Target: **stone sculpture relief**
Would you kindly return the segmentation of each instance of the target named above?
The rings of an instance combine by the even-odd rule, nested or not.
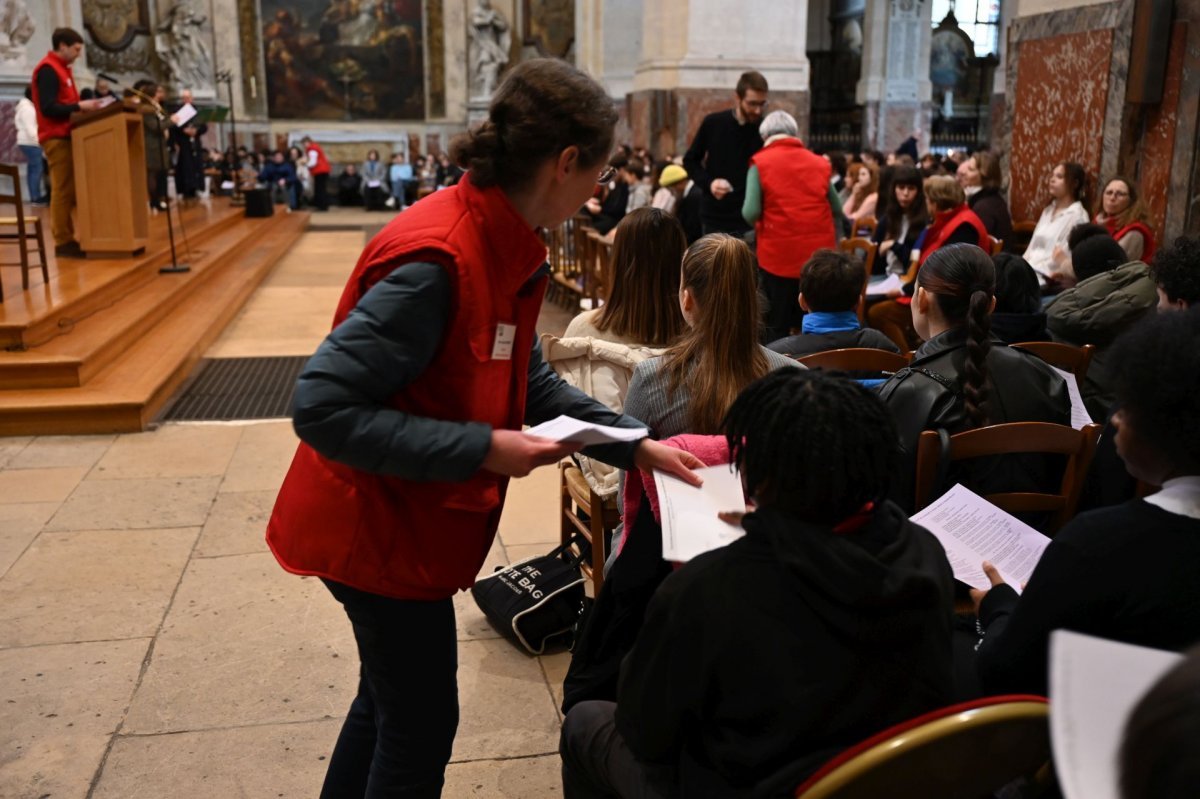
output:
[[[0,64],[24,64],[27,44],[35,31],[35,26],[24,0],[0,0]]]
[[[155,48],[159,57],[166,66],[171,80],[180,88],[207,89],[213,86],[213,72],[211,48],[212,36],[207,17],[198,12],[190,0],[178,0],[167,12],[157,29]]]
[[[511,29],[503,14],[491,6],[490,0],[477,0],[476,7],[471,16],[469,57],[471,88],[471,98],[485,100],[490,98],[498,84],[500,74],[508,62],[511,43]]]

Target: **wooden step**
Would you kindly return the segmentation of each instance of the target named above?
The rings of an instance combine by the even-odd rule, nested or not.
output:
[[[57,259],[51,250],[49,256],[51,280],[47,285],[39,285],[40,274],[33,274],[33,283],[28,291],[21,290],[18,270],[0,270],[0,279],[5,279],[4,300],[0,305],[0,349],[17,350],[34,347],[72,329],[78,322],[103,309],[113,306],[124,297],[154,279],[162,266],[171,263],[165,213],[151,219],[151,240],[145,253],[138,257],[106,259]],[[218,201],[209,206],[197,205],[184,210],[183,226],[193,249],[202,249],[209,239],[245,218],[243,209],[229,205],[227,201]],[[182,250],[183,244],[179,218],[175,216],[177,243]]]
[[[223,258],[224,268],[196,286],[164,317],[81,387],[0,391],[0,435],[29,435],[131,432],[142,430],[157,414],[276,263],[298,239],[307,225],[308,214],[295,213],[275,218],[268,223],[259,220],[259,233],[235,258]]]
[[[109,307],[98,311],[74,325],[68,334],[60,335],[32,349],[15,352],[0,352],[0,384],[5,390],[39,388],[74,387],[83,385],[169,313],[188,296],[199,289],[200,285],[222,271],[225,260],[239,258],[244,251],[251,248],[263,227],[261,220],[244,218],[222,227],[217,234],[206,237],[199,246],[193,246],[187,258],[191,272],[161,275],[155,270],[148,281]]]

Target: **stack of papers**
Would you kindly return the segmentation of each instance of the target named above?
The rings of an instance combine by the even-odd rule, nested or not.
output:
[[[655,471],[654,478],[658,494],[661,516],[663,558],[668,561],[685,562],[705,552],[725,546],[746,534],[740,527],[725,522],[718,518],[718,512],[746,512],[740,475],[731,464],[695,469],[703,481],[701,487],[693,486],[678,478]]]
[[[943,546],[956,579],[974,588],[986,591],[992,586],[982,569],[982,562],[989,561],[1013,589],[1020,592],[1020,586],[1027,582],[1050,539],[958,483],[948,492],[912,517],[911,521],[929,530]]]
[[[867,288],[867,296],[871,296],[875,297],[887,295],[891,291],[901,291],[903,287],[903,282],[900,275],[895,273],[890,273],[882,280],[869,284]]]
[[[1179,654],[1110,641],[1063,630],[1052,632],[1050,647],[1050,723],[1055,770],[1066,799],[1119,799],[1118,780],[1119,749],[1128,718],[1142,697],[1181,658]]]
[[[621,428],[590,423],[564,415],[526,430],[527,434],[557,441],[572,441],[584,446],[612,443],[637,441],[648,436],[648,428]]]

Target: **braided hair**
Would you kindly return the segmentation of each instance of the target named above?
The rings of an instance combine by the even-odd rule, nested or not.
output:
[[[813,370],[779,369],[753,382],[740,393],[721,422],[721,432],[729,443],[732,461],[737,465],[748,489],[760,506],[778,508],[818,524],[836,524],[860,510],[866,503],[885,499],[893,476],[899,468],[898,438],[891,415],[877,395],[855,382]]]
[[[965,326],[967,335],[967,360],[965,364],[963,390],[966,414],[972,426],[983,427],[989,423],[989,406],[990,384],[987,365],[987,357],[991,347],[991,303],[995,293],[996,277],[993,260],[976,245],[959,243],[942,247],[932,253],[921,267],[917,277],[917,286],[932,294],[945,320],[954,326]]]

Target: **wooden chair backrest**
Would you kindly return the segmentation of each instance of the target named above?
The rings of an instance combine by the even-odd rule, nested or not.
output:
[[[1080,347],[1054,342],[1022,342],[1011,346],[1033,353],[1051,365],[1075,375],[1077,381],[1082,381],[1086,376],[1095,351],[1095,346],[1090,344]]]
[[[864,269],[862,290],[857,309],[860,323],[865,323],[866,317],[866,297],[878,250],[878,246],[869,239],[862,237],[852,237],[843,240],[839,246],[842,251],[853,256],[859,257]]]
[[[798,358],[797,361],[809,368],[844,371],[872,371],[895,372],[907,366],[909,361],[905,356],[884,350],[869,348],[845,348],[816,353]]]
[[[25,218],[21,187],[20,173],[17,165],[7,164],[0,164],[0,205],[15,204],[18,229],[23,232],[25,231]],[[11,191],[6,190],[5,179],[11,183]]]
[[[993,236],[989,236],[991,250],[990,254],[994,256],[1003,251],[1004,241]]]
[[[946,708],[880,733],[830,761],[796,789],[795,796],[804,799],[875,799],[879,797],[948,797],[989,796],[1003,786],[1021,777],[1033,777],[1049,762],[1051,754],[1048,703],[1038,696],[992,697]]]
[[[858,235],[865,232],[869,235],[873,233],[878,225],[876,216],[867,216],[859,218],[852,233]]]
[[[1078,504],[1083,481],[1090,465],[1101,430],[1101,424],[1090,424],[1079,430],[1066,426],[1039,422],[1023,422],[987,426],[950,436],[949,458],[951,462],[981,457],[1020,454],[1055,454],[1068,456],[1058,493],[1016,492],[994,493],[983,496],[991,503],[1010,513],[1050,512],[1053,516],[1046,527],[1047,531],[1056,531],[1074,516]],[[915,510],[921,510],[932,500],[942,455],[939,434],[934,431],[923,431],[918,440],[916,467]]]

